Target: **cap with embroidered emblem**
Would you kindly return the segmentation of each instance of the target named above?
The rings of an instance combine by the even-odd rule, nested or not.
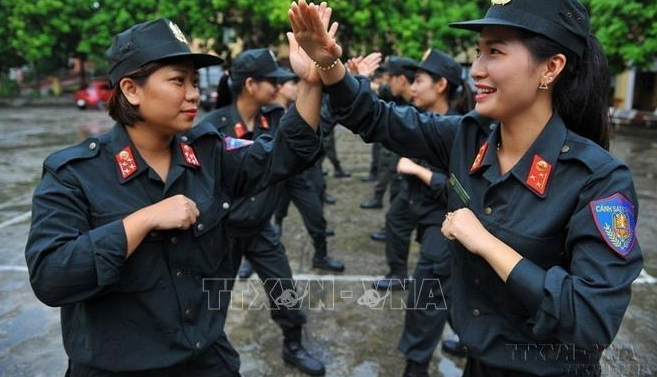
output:
[[[130,72],[150,62],[176,57],[186,57],[192,60],[196,68],[220,64],[224,61],[220,57],[208,54],[192,53],[188,45],[187,40],[182,32],[175,23],[167,19],[159,19],[137,24],[115,36],[111,45],[105,54],[110,64],[109,77],[112,87],[124,76]]]
[[[281,79],[297,77],[294,73],[287,71],[278,65],[274,53],[270,49],[264,48],[247,50],[238,55],[233,61],[229,70],[231,78],[236,79],[240,79],[248,77]]]
[[[381,66],[385,72],[392,76],[397,76],[405,74],[409,71],[409,66],[413,66],[418,65],[416,61],[410,58],[406,57],[402,57],[390,55],[385,60]]]
[[[447,81],[456,86],[460,86],[462,79],[462,68],[452,57],[436,49],[429,49],[425,52],[423,60],[418,64],[404,66],[414,70],[422,70],[432,74],[444,77]]]
[[[590,28],[589,17],[585,8],[576,0],[492,0],[492,4],[483,19],[459,22],[449,24],[450,27],[480,31],[485,26],[507,26],[521,28],[544,36],[562,45],[581,57],[586,47]]]

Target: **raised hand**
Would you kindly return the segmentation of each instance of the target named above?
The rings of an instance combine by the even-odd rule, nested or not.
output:
[[[365,76],[370,77],[373,75],[377,68],[379,68],[382,58],[381,52],[374,52],[369,54],[358,62],[358,73]]]
[[[293,2],[288,13],[292,28],[294,38],[300,48],[305,52],[306,56],[300,54],[294,57],[301,68],[309,66],[306,58],[317,63],[323,67],[328,67],[337,59],[342,55],[342,49],[337,43],[335,39],[335,35],[338,29],[338,25],[335,21],[327,31],[327,28],[330,21],[331,9],[327,7],[325,2],[319,5],[312,4],[308,5],[305,0],[300,0],[299,3]],[[303,70],[297,73],[301,78],[306,71]],[[312,74],[308,73],[309,78],[314,78]],[[290,60],[294,59],[291,55]]]

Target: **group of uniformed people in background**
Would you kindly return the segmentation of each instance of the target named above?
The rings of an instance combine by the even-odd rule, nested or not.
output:
[[[116,123],[111,131],[48,156],[34,197],[32,226],[25,252],[34,293],[46,304],[60,307],[64,345],[69,359],[68,376],[239,376],[239,356],[225,336],[224,327],[234,276],[248,278],[254,270],[265,285],[273,319],[283,331],[282,360],[308,375],[325,375],[327,368],[302,345],[303,311],[280,301],[283,292],[296,289],[281,235],[289,203],[296,205],[314,245],[313,268],[342,273],[346,266],[328,256],[326,237],[333,235],[324,218],[324,205],[331,202],[321,166],[323,155],[330,157],[336,179],[350,176],[337,159],[333,130],[339,123],[373,144],[371,169],[363,182],[376,181],[373,198],[360,204],[363,209],[380,208],[389,185],[390,201],[383,229],[370,236],[384,243],[389,272],[371,285],[375,290],[408,290],[405,320],[398,348],[406,357],[405,377],[428,376],[430,360],[448,320],[460,339],[443,341],[444,351],[467,359],[463,376],[600,376],[600,354],[613,340],[629,303],[631,284],[642,268],[642,256],[635,234],[638,205],[629,168],[607,152],[609,142],[606,100],[606,63],[597,40],[590,34],[588,14],[577,0],[495,0],[483,19],[449,25],[478,32],[477,53],[470,74],[476,88],[476,106],[460,65],[445,52],[429,48],[420,62],[392,55],[382,63],[378,53],[343,61],[329,7],[300,1],[290,6],[290,70],[280,66],[271,49],[248,49],[236,57],[219,83],[217,108],[192,127],[199,104],[196,69],[223,63],[217,56],[191,53],[182,30],[166,18],[139,24],[117,35],[107,51],[113,95],[107,110]],[[422,247],[411,279],[408,275],[408,257],[412,232]]]

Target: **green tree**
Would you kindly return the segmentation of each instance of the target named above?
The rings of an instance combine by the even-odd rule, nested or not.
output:
[[[586,5],[590,8],[592,29],[600,41],[613,71],[617,73],[631,66],[642,68],[649,67],[654,63],[657,56],[657,3],[653,0],[626,0],[622,1],[610,0],[585,0]]]

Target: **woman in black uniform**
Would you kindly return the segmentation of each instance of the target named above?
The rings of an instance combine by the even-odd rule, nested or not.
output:
[[[401,230],[406,231],[408,241],[413,229],[417,228],[417,240],[421,242],[420,255],[409,285],[403,332],[397,347],[406,357],[405,377],[428,377],[429,364],[448,318],[449,298],[450,256],[449,243],[441,233],[441,225],[447,211],[445,190],[446,172],[420,160],[401,157],[396,170],[408,180],[408,192],[395,198],[387,215],[387,234],[393,236]],[[419,65],[413,67],[416,76],[411,87],[413,104],[419,109],[441,115],[456,115],[471,110],[474,105],[471,92],[462,78],[462,68],[452,57],[437,49],[428,49]],[[458,341],[449,340],[450,347],[443,344],[443,349],[459,354]],[[404,254],[397,257],[405,262],[408,257],[408,245]]]
[[[244,264],[240,269],[240,274],[246,266],[254,269],[263,283],[269,300],[271,317],[281,327],[284,337],[282,359],[306,373],[313,375],[323,375],[325,371],[322,363],[310,355],[301,344],[302,327],[306,320],[300,301],[282,302],[285,294],[297,294],[291,269],[278,233],[273,228],[270,221],[286,182],[280,182],[257,194],[237,199],[233,204],[226,222],[229,232],[235,271],[244,256]],[[271,50],[263,48],[244,51],[234,59],[227,75],[223,76],[218,87],[218,108],[207,115],[203,120],[212,124],[222,134],[238,139],[243,143],[250,143],[261,135],[275,136],[285,109],[275,103],[279,79],[296,78],[294,74],[279,67]]]
[[[235,198],[254,193],[301,170],[317,158],[322,148],[316,131],[322,87],[303,81],[304,99],[285,116],[275,137],[263,136],[247,148],[229,137],[223,137],[208,123],[191,128],[200,101],[196,69],[222,62],[215,56],[191,53],[183,32],[169,20],[161,19],[139,24],[117,35],[107,53],[114,92],[108,106],[110,115],[117,123],[110,132],[50,155],[45,161],[42,179],[34,193],[31,230],[25,252],[33,291],[47,305],[61,307],[62,335],[69,360],[68,376],[239,376],[239,358],[223,331],[234,268],[229,249],[225,220]]]
[[[627,166],[607,152],[609,140],[606,100],[607,80],[606,61],[597,40],[589,32],[589,19],[584,7],[575,0],[494,0],[484,19],[452,25],[480,31],[477,54],[470,73],[477,86],[476,111],[461,117],[440,117],[430,114],[420,114],[412,108],[383,104],[372,95],[367,80],[348,75],[339,59],[342,50],[317,22],[316,8],[305,3],[293,4],[289,13],[296,39],[318,66],[338,122],[359,133],[365,141],[376,141],[405,156],[422,158],[450,173],[448,187],[448,212],[441,232],[452,241],[451,291],[453,296],[451,311],[454,327],[467,354],[465,376],[547,376],[600,375],[600,353],[613,341],[629,304],[632,281],[640,274],[643,258],[635,233],[638,205],[631,174]],[[495,119],[493,132],[487,137],[481,115]]]

